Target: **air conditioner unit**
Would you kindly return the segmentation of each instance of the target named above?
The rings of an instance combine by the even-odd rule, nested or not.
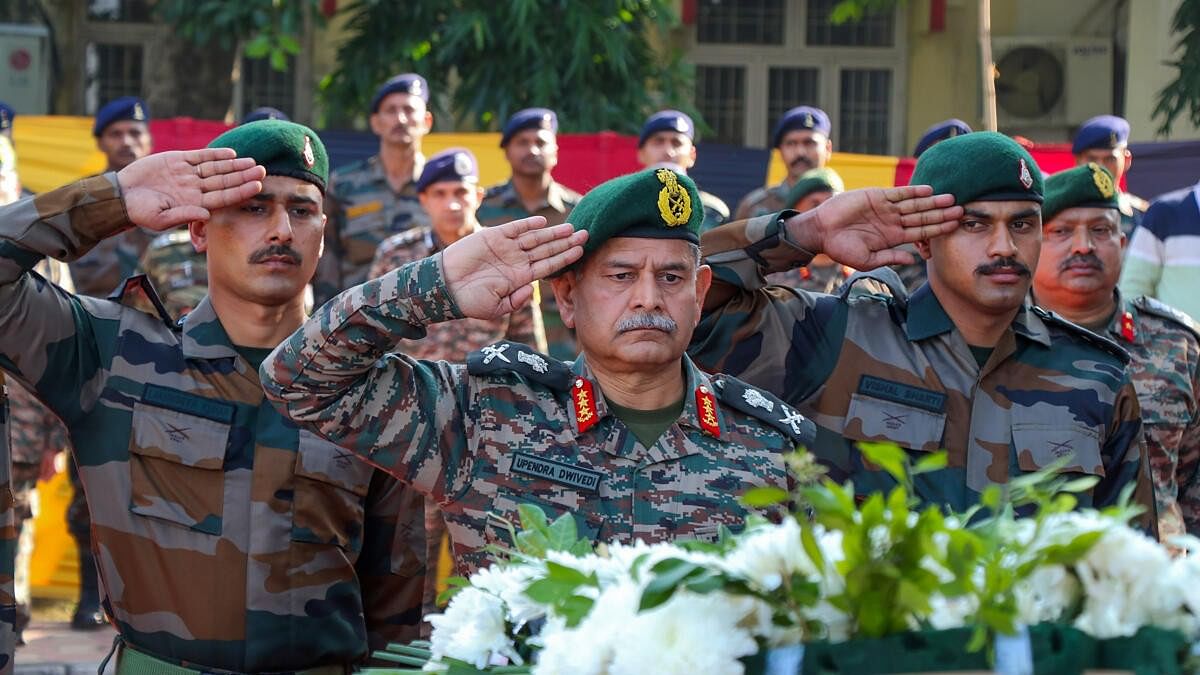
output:
[[[49,104],[49,83],[51,75],[49,32],[44,26],[17,24],[0,24],[0,101],[6,102],[21,114],[46,114]]]
[[[993,61],[997,69],[996,86],[998,123],[1004,129],[1074,127],[1092,116],[1112,112],[1113,45],[1110,39],[1091,37],[993,37]]]

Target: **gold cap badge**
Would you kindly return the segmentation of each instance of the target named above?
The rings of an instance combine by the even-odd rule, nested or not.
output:
[[[658,169],[655,174],[657,178],[664,186],[659,193],[657,203],[661,217],[668,227],[673,227],[685,224],[690,220],[692,213],[691,197],[687,190],[680,184],[675,173],[668,169]]]
[[[1112,178],[1096,163],[1089,163],[1092,173],[1093,181],[1101,196],[1106,199],[1112,198],[1116,191]]]

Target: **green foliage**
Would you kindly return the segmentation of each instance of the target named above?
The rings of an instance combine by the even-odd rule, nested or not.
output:
[[[833,7],[830,18],[831,22],[836,25],[859,21],[869,12],[891,9],[900,4],[901,0],[843,0]]]
[[[411,71],[425,75],[435,96],[455,115],[457,124],[495,129],[517,109],[541,105],[556,108],[563,131],[637,130],[646,115],[663,106],[680,107],[693,113],[690,103],[691,75],[676,48],[655,49],[654,44],[668,45],[667,33],[680,23],[669,0],[596,0],[588,3],[565,0],[415,0],[401,3],[388,0],[359,0],[347,8],[349,38],[338,48],[338,70],[320,82],[320,94],[326,109],[335,120],[364,117],[376,86],[395,73]]]
[[[1177,71],[1175,78],[1159,92],[1153,117],[1162,121],[1157,133],[1164,135],[1169,135],[1175,119],[1186,112],[1188,120],[1195,126],[1200,126],[1200,0],[1182,0],[1172,20],[1172,36],[1179,36],[1176,44],[1179,54],[1178,58],[1166,63]]]
[[[159,0],[154,7],[163,20],[175,26],[179,34],[195,44],[203,46],[213,41],[224,50],[234,49],[239,41],[243,41],[245,56],[255,59],[268,58],[276,70],[287,70],[287,56],[299,54],[301,47],[299,37],[303,34],[306,21],[312,21],[314,25],[321,25],[325,19],[319,10],[319,0],[240,0],[233,2],[226,0]]]

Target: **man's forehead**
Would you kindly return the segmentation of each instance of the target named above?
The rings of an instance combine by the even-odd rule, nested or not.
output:
[[[145,122],[134,120],[119,120],[111,123],[104,130],[103,134],[116,133],[122,133],[135,130],[140,131],[146,131],[147,129]]]
[[[647,143],[656,140],[676,140],[682,143],[691,142],[687,135],[681,132],[669,130],[662,130],[652,133],[647,139]]]
[[[1065,209],[1060,212],[1050,221],[1045,225],[1057,224],[1065,224],[1084,223],[1102,220],[1114,223],[1118,222],[1118,213],[1117,209],[1091,206],[1078,206]]]
[[[673,262],[677,259],[690,257],[690,249],[689,242],[678,239],[663,239],[636,237],[618,237],[611,238],[590,256],[593,260],[606,264],[617,262],[628,263],[656,263]]]
[[[543,128],[527,128],[514,133],[510,141],[522,140],[531,141],[539,139],[550,141],[554,141],[557,137],[552,130]]]
[[[392,92],[383,98],[378,109],[391,108],[411,107],[415,109],[423,109],[426,107],[424,99],[417,95],[406,92]]]
[[[991,216],[1000,216],[1031,211],[1040,214],[1042,206],[1037,202],[1030,200],[1009,200],[999,201],[980,200],[969,202],[962,207],[969,214],[985,214]]]
[[[260,199],[267,197],[277,200],[285,200],[299,198],[311,200],[321,203],[323,199],[320,189],[311,182],[288,176],[274,175],[267,175],[263,180],[263,190],[255,197]]]
[[[826,136],[818,131],[811,129],[794,129],[784,134],[782,138],[782,143],[786,143],[792,141],[804,142],[810,139],[820,142],[826,140]]]

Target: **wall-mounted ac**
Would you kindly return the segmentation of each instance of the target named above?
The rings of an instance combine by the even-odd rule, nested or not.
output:
[[[993,57],[997,70],[996,87],[998,122],[1002,129],[1073,127],[1095,115],[1113,113],[1113,45],[1110,39],[1088,37],[993,37]]]

